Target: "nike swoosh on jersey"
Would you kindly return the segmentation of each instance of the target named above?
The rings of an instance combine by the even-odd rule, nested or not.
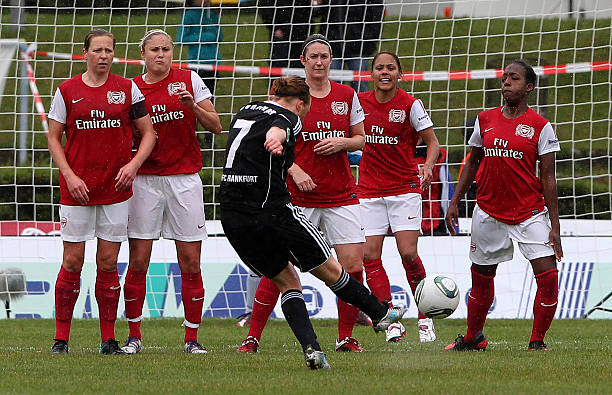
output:
[[[205,298],[203,297],[197,298],[193,297],[192,300],[193,301],[197,301],[202,300]]]
[[[80,101],[84,99],[82,98],[78,98],[80,99],[73,99],[70,101],[74,104],[75,103],[81,102]]]
[[[112,286],[108,288],[111,290],[117,290],[121,288],[120,286]]]
[[[138,298],[129,299],[125,298],[124,301],[126,302],[130,302],[138,300],[136,299]]]
[[[495,128],[492,128],[494,127],[490,128],[486,128],[483,133],[485,133]]]

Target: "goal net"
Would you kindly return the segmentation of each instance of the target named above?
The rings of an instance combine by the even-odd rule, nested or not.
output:
[[[514,58],[523,58],[533,65],[538,75],[537,91],[530,97],[530,106],[551,121],[561,143],[561,151],[557,156],[557,173],[561,219],[572,226],[561,229],[568,234],[611,235],[612,196],[611,153],[612,4],[608,1],[578,0],[571,2],[547,0],[538,1],[460,0],[452,1],[386,0],[380,35],[375,50],[390,50],[399,54],[405,74],[401,88],[422,99],[433,120],[437,136],[446,154],[446,169],[452,183],[456,181],[463,160],[470,149],[465,145],[475,116],[481,111],[501,104],[499,71]],[[113,73],[131,78],[143,72],[138,43],[147,30],[161,27],[175,39],[174,59],[184,67],[217,72],[214,103],[226,132],[232,116],[243,105],[253,100],[265,98],[272,78],[280,74],[302,74],[291,58],[271,58],[271,41],[279,40],[270,21],[276,18],[292,33],[305,26],[310,33],[324,32],[330,9],[357,2],[320,1],[315,7],[312,3],[272,1],[214,0],[202,10],[212,22],[218,16],[222,39],[217,42],[222,59],[217,62],[196,63],[188,57],[189,47],[176,38],[187,8],[183,1],[129,0],[15,0],[3,2],[1,9],[0,53],[5,54],[0,62],[1,91],[0,104],[0,221],[58,221],[59,184],[57,171],[46,148],[45,117],[55,90],[62,81],[86,70],[81,57],[84,37],[93,27],[111,30],[117,40]],[[219,218],[217,194],[223,164],[227,132],[216,137],[200,129],[198,135],[203,156],[202,176],[207,220]],[[346,83],[367,77],[367,70],[355,71],[332,70],[333,78]],[[467,232],[473,200],[473,195],[462,205],[461,231]],[[440,224],[443,212],[427,219],[435,226]],[[302,23],[280,18],[287,10]],[[23,43],[17,51],[6,50],[16,39]],[[431,196],[433,202],[447,203],[447,196]],[[351,6],[347,15],[356,15],[358,6]]]

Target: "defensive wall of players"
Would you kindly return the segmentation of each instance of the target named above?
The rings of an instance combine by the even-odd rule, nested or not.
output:
[[[565,235],[562,239],[565,256],[559,266],[559,304],[555,318],[581,318],[612,291],[612,231],[610,221],[562,221],[562,228]],[[59,236],[55,236],[59,224],[33,224],[1,223],[0,230],[0,269],[19,268],[25,273],[26,295],[10,300],[11,318],[54,318],[54,286],[62,255],[62,243]],[[202,271],[206,293],[204,307],[204,317],[234,317],[244,312],[247,271],[222,233],[219,221],[211,221],[206,225],[211,236],[204,243],[202,255]],[[144,317],[182,317],[183,311],[180,294],[181,280],[173,241],[155,241],[147,281],[147,294],[143,313]],[[420,238],[419,251],[428,272],[448,275],[457,281],[461,294],[460,306],[451,318],[466,318],[466,297],[471,283],[469,273],[469,236],[438,236]],[[496,281],[496,298],[489,318],[532,318],[531,308],[536,290],[536,285],[528,263],[515,248],[514,260],[500,265]],[[391,238],[385,244],[382,258],[391,282],[394,302],[408,305],[407,317],[416,317],[416,310],[394,242]],[[337,318],[336,296],[312,275],[302,275],[304,294],[310,314],[313,318]],[[74,311],[74,318],[98,317],[95,296],[95,244],[88,241],[81,281],[81,293]],[[128,256],[127,243],[120,250],[118,269],[122,285],[127,268]],[[588,318],[612,318],[612,313],[597,309]],[[283,317],[279,304],[274,311],[274,316]],[[601,307],[612,309],[612,297]],[[470,223],[462,222],[459,230],[466,230]],[[124,303],[121,299],[119,315],[123,315]],[[6,318],[5,309],[0,309],[0,318]],[[590,235],[585,230],[598,231]],[[47,236],[22,236],[26,234]]]

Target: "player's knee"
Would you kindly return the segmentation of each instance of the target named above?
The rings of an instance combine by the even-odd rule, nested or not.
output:
[[[63,257],[63,268],[69,272],[80,272],[82,268],[84,261],[84,254],[73,253],[72,254],[68,254]]]
[[[112,253],[98,253],[97,260],[97,269],[104,271],[112,271],[116,270],[117,264],[117,256]]]

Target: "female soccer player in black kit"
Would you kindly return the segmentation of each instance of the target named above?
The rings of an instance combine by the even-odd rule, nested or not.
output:
[[[302,78],[293,76],[280,78],[273,83],[273,95],[268,101],[251,103],[242,107],[232,121],[226,151],[226,161],[220,186],[221,220],[226,236],[244,263],[259,275],[269,277],[282,292],[281,305],[284,315],[305,353],[306,365],[312,369],[329,369],[329,365],[318,343],[304,302],[300,280],[294,265],[304,272],[308,271],[324,282],[341,299],[361,309],[373,319],[375,331],[383,331],[392,323],[400,320],[405,310],[401,307],[389,308],[368,291],[363,285],[348,275],[332,255],[331,250],[322,234],[308,221],[299,208],[291,205],[285,181],[288,168],[293,164],[295,139],[301,130],[301,119],[309,112],[310,100],[309,87]]]

